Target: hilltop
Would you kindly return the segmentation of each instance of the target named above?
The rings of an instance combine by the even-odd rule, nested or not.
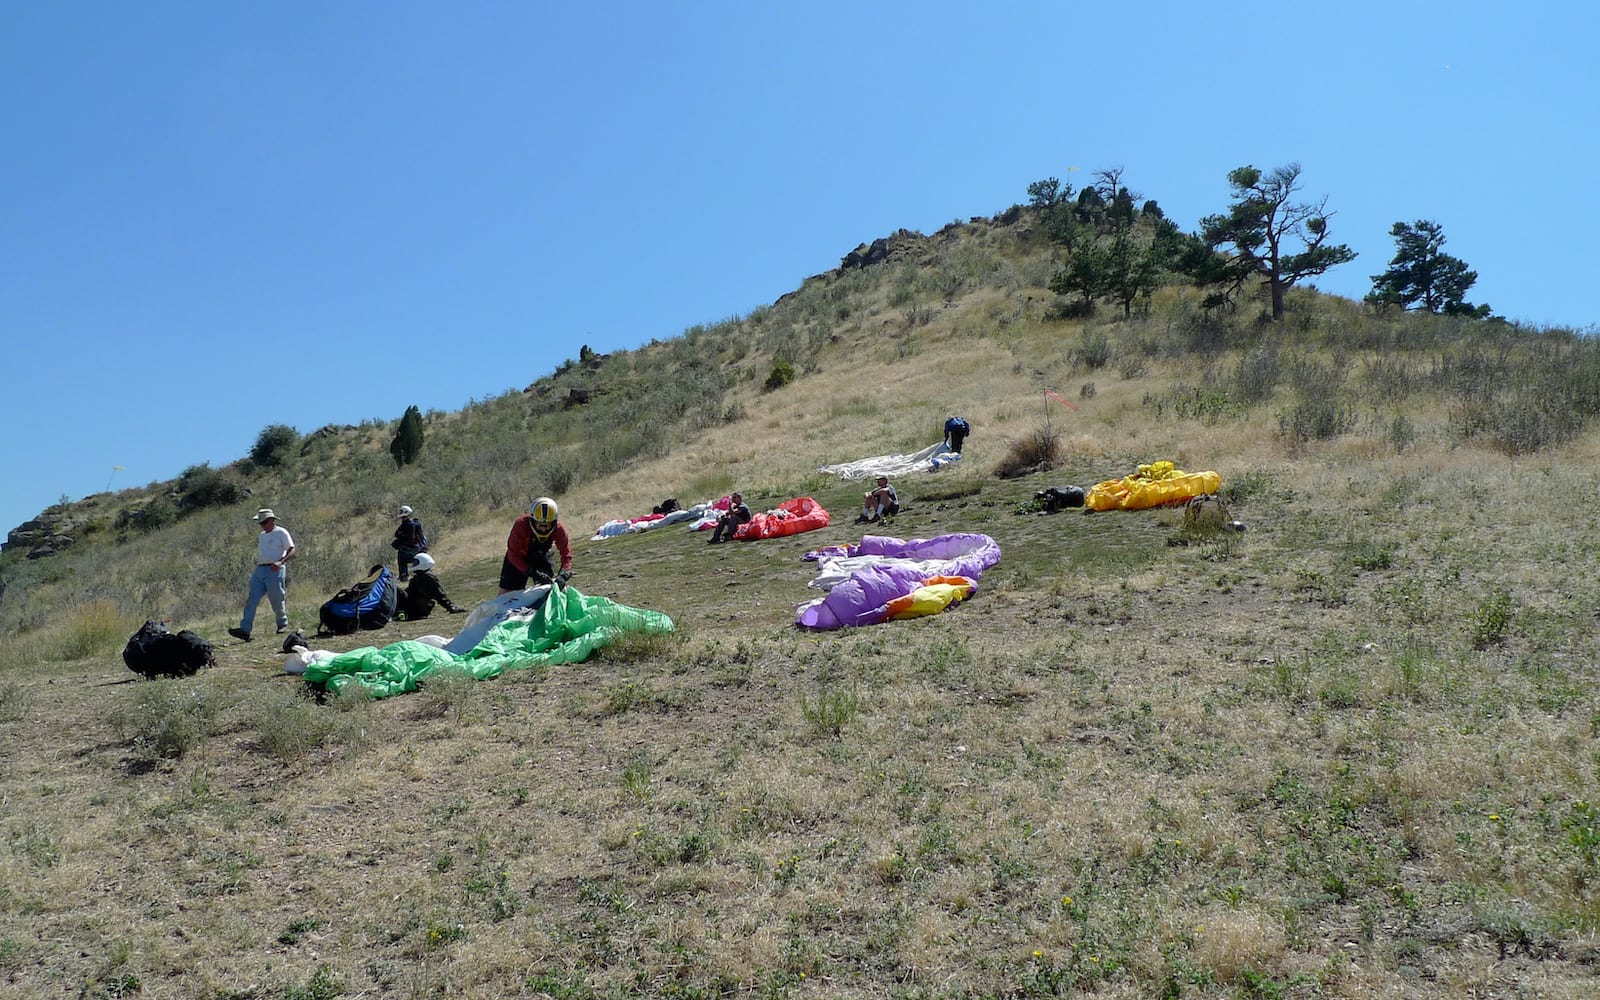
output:
[[[392,422],[320,430],[278,454],[65,506],[74,541],[32,560],[18,546],[0,558],[0,802],[0,978],[30,995],[234,997],[435,996],[1586,996],[1600,948],[1600,691],[1592,643],[1600,531],[1588,513],[1600,396],[1600,353],[1572,332],[1384,310],[1296,287],[1273,323],[1253,296],[1226,311],[1175,280],[1124,310],[1052,293],[1069,255],[1027,208],[867,243],[769,306],[630,351],[579,354],[515,392],[424,416],[425,443],[413,465],[391,460]],[[490,597],[509,521],[540,493],[558,497],[577,544],[575,587],[673,615],[675,636],[619,643],[590,662],[383,700],[316,699],[265,644],[224,638],[244,593],[256,506],[274,506],[302,545],[289,596],[294,621],[388,554],[395,506],[416,506],[456,600]],[[900,481],[906,536],[981,530],[1004,552],[973,601],[937,617],[833,634],[797,631],[791,607],[812,596],[804,549],[852,540],[860,487],[814,472],[822,464],[925,447],[956,411],[975,426],[961,463]],[[1040,488],[1114,478],[1157,458],[1217,472],[1242,533],[1187,538],[1177,511],[1039,514],[1029,502]],[[829,528],[788,539],[714,547],[674,529],[590,542],[592,528],[673,497],[692,503],[736,488],[757,508],[812,495],[835,513]],[[144,617],[165,617],[217,640],[220,667],[184,681],[133,682],[117,651]],[[434,618],[329,642],[340,650],[450,627]]]

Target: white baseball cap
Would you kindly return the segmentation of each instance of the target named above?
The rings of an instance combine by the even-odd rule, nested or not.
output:
[[[407,505],[402,505],[398,510],[399,515],[408,517],[413,514],[413,508]]]

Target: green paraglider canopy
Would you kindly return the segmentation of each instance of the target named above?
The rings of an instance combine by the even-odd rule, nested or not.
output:
[[[474,648],[460,655],[436,646],[413,640],[400,641],[384,647],[362,647],[307,666],[304,676],[308,683],[322,685],[336,694],[351,684],[362,686],[375,699],[415,690],[437,671],[455,671],[483,681],[509,670],[579,662],[627,633],[661,634],[675,630],[671,618],[660,612],[623,605],[601,597],[586,596],[571,588],[554,587],[530,618],[514,618],[494,626]]]

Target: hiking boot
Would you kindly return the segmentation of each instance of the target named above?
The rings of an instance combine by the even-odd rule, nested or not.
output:
[[[231,627],[227,629],[229,635],[239,640],[247,642],[251,640],[251,633],[240,628],[236,627]]]

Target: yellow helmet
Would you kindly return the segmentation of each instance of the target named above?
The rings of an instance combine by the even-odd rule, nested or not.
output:
[[[531,504],[530,509],[535,535],[542,540],[549,537],[554,531],[558,517],[558,508],[556,503],[553,499],[546,497],[540,497]]]

